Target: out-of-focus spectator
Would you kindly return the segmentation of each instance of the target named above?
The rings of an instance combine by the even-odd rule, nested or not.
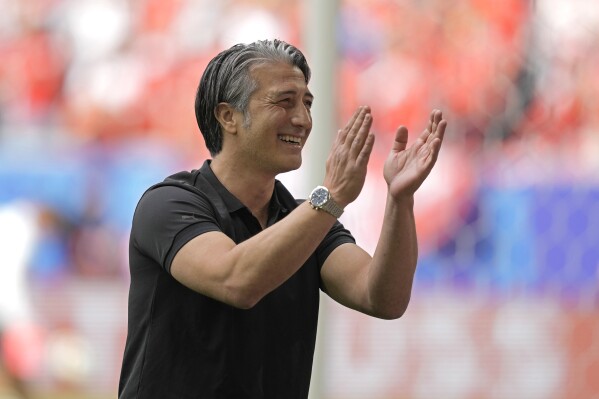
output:
[[[54,281],[58,281],[72,272],[71,260],[69,246],[69,239],[72,229],[72,223],[69,221],[58,211],[49,206],[44,205],[39,207],[37,218],[37,239],[29,260],[30,275],[37,280],[49,282]]]
[[[122,234],[106,220],[106,210],[103,203],[104,197],[100,192],[108,186],[96,180],[90,181],[85,197],[83,213],[75,223],[69,238],[69,247],[72,259],[73,274],[79,277],[100,279],[120,277],[121,273],[121,250]]]
[[[52,7],[52,1],[37,2],[28,0],[21,2],[11,2],[5,6],[8,11],[4,16],[6,24],[4,30],[0,30],[0,56],[2,60],[0,64],[0,115],[4,123],[22,125],[27,123],[46,122],[54,117],[55,108],[61,97],[61,88],[66,66],[65,55],[55,40],[50,18]]]
[[[534,57],[531,61],[536,68],[537,80],[531,103],[516,129],[519,138],[524,138],[523,145],[540,149],[545,155],[546,159],[562,159],[554,174],[557,179],[587,179],[597,175],[597,156],[592,154],[596,146],[596,139],[599,126],[597,93],[599,89],[599,11],[594,1],[582,0],[573,1],[557,0],[541,0],[536,3],[533,35],[535,47]]]
[[[0,267],[0,373],[4,374],[11,390],[20,397],[24,399],[31,397],[30,381],[36,376],[40,369],[42,356],[42,334],[35,318],[35,313],[29,297],[27,279],[28,265],[38,239],[38,224],[39,208],[34,204],[24,201],[16,201],[11,203],[0,206],[0,253],[2,253],[2,267]]]

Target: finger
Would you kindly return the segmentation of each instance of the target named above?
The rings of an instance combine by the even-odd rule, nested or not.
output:
[[[359,113],[361,107],[358,107],[346,124],[344,128],[339,131],[340,132],[339,139],[340,137],[340,142],[342,145],[345,141],[347,135]]]
[[[366,114],[362,124],[359,128],[355,136],[348,136],[348,143],[350,143],[350,156],[353,158],[357,158],[365,143],[371,128],[373,119],[371,114]],[[349,137],[353,137],[353,141],[349,142]]]
[[[427,125],[426,129],[425,130],[421,136],[422,140],[426,143],[430,142],[432,139],[437,126],[437,110],[433,109],[431,112]]]
[[[369,133],[365,140],[365,142],[356,160],[357,165],[361,167],[367,165],[369,161],[370,155],[374,146],[375,138],[374,134]]]
[[[444,137],[447,124],[446,120],[442,119],[442,115],[441,111],[438,111],[435,117],[436,127],[434,134],[431,134],[432,139],[429,139],[426,146],[428,152],[426,162],[431,167],[435,164],[439,154]]]
[[[428,128],[429,132],[432,131],[432,124],[434,123],[435,119],[435,115],[436,109],[433,109],[431,112],[428,123]]]
[[[433,165],[436,160],[443,140],[447,123],[445,120],[440,120],[436,128],[434,133],[430,134],[425,145],[422,146],[419,150],[422,154],[426,154],[425,156],[427,159],[432,156]]]
[[[345,139],[345,133],[343,129],[339,129],[337,132],[337,134],[335,140],[335,146],[342,145]]]
[[[346,125],[342,131],[341,139],[341,143],[344,143],[347,136],[351,130],[359,116],[362,112],[364,107],[360,105],[356,110],[352,116],[348,121]]]
[[[447,121],[443,119],[438,124],[435,134],[435,138],[439,138],[441,142],[443,141],[446,129],[447,123]]]
[[[431,140],[432,133],[436,129],[435,120],[435,116],[436,110],[432,110],[426,127],[417,138],[414,144],[416,146],[421,146],[427,143]]]
[[[430,146],[428,146],[427,153],[425,159],[426,168],[431,169],[437,161],[440,150],[441,144],[441,140],[437,138],[435,138],[430,144]]]
[[[433,123],[432,128],[431,134],[427,138],[427,144],[430,144],[431,141],[438,138],[442,141],[443,139],[447,122],[443,118],[442,120],[442,115],[441,111],[436,111],[435,118]]]
[[[443,134],[443,132],[439,132],[439,125],[443,119],[442,118],[442,112],[436,109],[431,112],[431,116],[427,127],[428,133],[426,136],[425,142],[428,144],[435,138],[439,137],[439,134]]]
[[[392,147],[392,151],[399,152],[405,150],[407,146],[408,138],[408,130],[405,126],[401,126],[397,129],[394,141]]]
[[[432,123],[430,120],[429,123],[426,129],[422,131],[420,135],[417,138],[414,144],[416,146],[421,146],[427,143],[427,141],[431,135]]]
[[[443,119],[442,115],[442,111],[441,111],[437,109],[433,111],[433,122],[434,122],[438,125],[439,122]]]
[[[360,132],[365,122],[367,115],[370,115],[368,107],[362,107],[361,112],[357,116],[345,139],[345,144],[349,149],[354,143],[354,141]]]

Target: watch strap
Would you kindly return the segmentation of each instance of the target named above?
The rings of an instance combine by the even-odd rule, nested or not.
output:
[[[344,211],[332,198],[328,198],[330,199],[320,208],[333,216],[338,219],[343,213]]]
[[[318,186],[311,192],[309,202],[311,207],[316,210],[320,210],[321,209],[338,219],[342,215],[344,210],[331,198],[329,190],[323,186]],[[324,194],[326,194],[326,198],[323,202],[321,198],[317,198],[322,196]],[[312,202],[316,199],[316,203]]]
[[[332,215],[337,219],[339,219],[343,213],[343,208],[341,208],[330,196],[329,199],[324,205],[316,209],[321,209],[326,212]]]

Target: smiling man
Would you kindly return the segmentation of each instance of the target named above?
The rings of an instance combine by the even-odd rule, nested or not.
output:
[[[388,185],[385,217],[376,251],[372,257],[357,245],[350,233],[337,220],[345,207],[356,199],[363,186],[375,136],[369,131],[373,120],[369,106],[360,107],[338,133],[330,153],[322,186],[316,187],[306,201],[296,201],[275,176],[301,167],[302,149],[312,129],[311,111],[313,96],[309,90],[310,68],[299,49],[278,40],[236,45],[218,54],[208,65],[202,77],[196,97],[196,117],[211,156],[198,171],[181,172],[148,189],[141,198],[134,215],[130,241],[130,285],[128,333],[119,387],[119,398],[307,398],[309,389],[318,317],[319,289],[347,307],[379,318],[392,319],[400,317],[408,306],[417,259],[417,243],[413,212],[414,194],[435,165],[446,126],[440,111],[433,111],[425,129],[414,144],[408,147],[406,127],[398,128],[382,174]]]

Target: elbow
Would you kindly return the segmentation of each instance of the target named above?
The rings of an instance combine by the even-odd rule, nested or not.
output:
[[[395,320],[400,318],[404,315],[406,310],[407,310],[407,306],[403,307],[399,307],[379,312],[376,316],[377,317],[384,320]]]
[[[253,298],[249,297],[245,297],[243,298],[237,298],[236,300],[229,302],[229,306],[230,305],[238,309],[244,310],[248,310],[253,308],[259,301],[259,299],[257,300]]]
[[[407,309],[409,304],[410,299],[409,297],[399,301],[379,306],[374,308],[372,315],[380,319],[387,320],[395,320],[401,318],[405,313]]]
[[[248,310],[254,307],[262,299],[264,295],[258,292],[254,289],[242,288],[238,287],[235,289],[229,289],[224,302],[233,307],[244,310]]]
[[[220,291],[220,300],[226,304],[235,308],[243,310],[249,310],[256,306],[268,292],[262,281],[247,275],[247,273],[243,274],[237,273],[229,273],[226,277],[221,280],[219,285]]]

